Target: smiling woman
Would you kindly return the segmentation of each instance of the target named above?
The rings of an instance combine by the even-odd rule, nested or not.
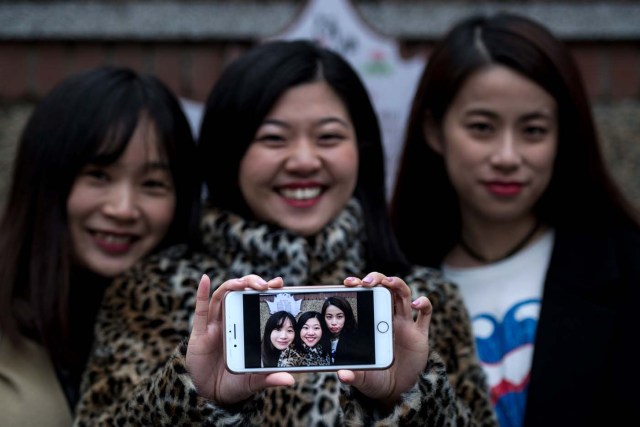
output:
[[[323,319],[321,313],[314,311],[308,311],[301,314],[297,321],[296,332],[293,346],[282,352],[277,366],[286,367],[309,366],[327,366],[331,364],[330,351],[329,332]]]
[[[190,168],[195,161],[195,145],[188,124],[174,95],[156,78],[137,74],[129,69],[105,67],[87,71],[64,80],[39,103],[26,125],[19,144],[9,196],[0,226],[0,335],[0,424],[68,426],[78,397],[80,379],[93,337],[93,323],[105,288],[110,281],[145,256],[158,249],[188,239],[199,207],[200,185]]]
[[[587,92],[570,50],[541,24],[521,15],[499,14],[491,17],[473,16],[457,24],[434,47],[421,78],[413,106],[391,210],[400,245],[413,262],[442,267],[444,275],[458,284],[472,317],[477,351],[490,382],[492,396],[501,427],[588,425],[623,425],[637,413],[639,375],[630,355],[635,353],[633,338],[640,327],[637,314],[640,277],[640,232],[637,214],[611,178],[604,164]],[[416,209],[416,200],[424,197],[435,202],[429,210]]]
[[[173,219],[176,203],[176,195],[171,171],[163,148],[160,144],[155,123],[145,114],[141,115],[125,150],[115,162],[105,164],[103,159],[97,158],[82,168],[73,183],[67,204],[69,228],[74,250],[75,261],[81,266],[102,276],[112,277],[124,271],[157,246],[167,233]]]
[[[442,280],[438,272],[408,264],[399,250],[387,214],[383,148],[376,114],[367,92],[357,73],[341,55],[308,41],[269,41],[242,55],[221,74],[208,99],[198,142],[199,169],[204,173],[208,196],[201,222],[202,246],[196,251],[179,247],[139,264],[107,290],[96,330],[97,342],[85,376],[86,389],[77,412],[80,425],[160,424],[313,425],[318,420],[332,426],[369,424],[402,425],[432,425],[446,423],[496,425],[481,369],[472,348],[470,324],[456,287]],[[372,371],[330,370],[330,333],[318,305],[305,312],[295,324],[298,356],[310,359],[303,364],[329,367],[322,373],[291,375],[283,364],[299,362],[280,357],[282,372],[231,374],[225,364],[222,319],[222,295],[231,290],[276,288],[286,286],[388,287],[394,297],[394,364]],[[280,318],[274,344],[264,332],[262,343],[290,354],[287,320]],[[374,344],[371,333],[360,334],[371,355]],[[427,297],[436,299],[433,310]]]
[[[316,234],[331,218],[335,217],[352,195],[356,185],[358,162],[356,135],[345,105],[327,83],[321,81],[301,85],[286,92],[269,113],[257,131],[254,143],[250,145],[240,164],[240,189],[249,207],[257,218],[306,235]]]

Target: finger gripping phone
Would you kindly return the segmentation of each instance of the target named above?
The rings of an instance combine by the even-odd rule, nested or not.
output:
[[[337,285],[293,287],[265,291],[245,290],[226,293],[223,306],[225,335],[224,346],[225,359],[228,370],[234,373],[255,373],[309,371],[335,371],[339,369],[363,370],[388,368],[393,362],[393,308],[391,291],[381,286],[370,288],[357,287],[353,288]]]

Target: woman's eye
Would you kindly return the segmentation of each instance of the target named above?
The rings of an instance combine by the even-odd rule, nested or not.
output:
[[[541,139],[545,137],[548,133],[548,129],[544,127],[538,126],[527,126],[529,127],[525,127],[524,132],[526,135],[533,139]]]
[[[286,140],[283,136],[276,134],[263,134],[258,136],[255,140],[258,142],[269,144],[278,144],[282,143]]]
[[[337,133],[325,133],[320,135],[318,139],[319,139],[320,144],[325,145],[331,145],[336,144],[340,142],[346,138],[341,134]]]
[[[166,180],[154,179],[149,179],[145,181],[144,180],[143,186],[148,188],[152,188],[165,189],[171,188],[171,186],[170,182]]]
[[[479,133],[483,133],[481,134],[487,133],[492,129],[491,126],[487,123],[479,122],[475,122],[477,123],[472,123],[467,126],[472,132]]]
[[[102,169],[96,168],[86,168],[82,173],[82,175],[84,175],[92,179],[100,181],[107,181],[109,177],[107,173]]]

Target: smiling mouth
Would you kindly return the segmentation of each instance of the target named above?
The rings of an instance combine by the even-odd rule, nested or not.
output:
[[[286,198],[300,201],[313,199],[318,197],[323,193],[323,188],[319,186],[314,187],[296,188],[280,188],[278,191],[282,196]]]
[[[110,233],[98,232],[92,232],[91,234],[97,239],[104,242],[108,244],[122,245],[131,243],[135,240],[134,236],[130,235],[114,234]]]
[[[500,196],[512,196],[516,195],[520,193],[523,187],[523,185],[519,183],[509,183],[491,182],[487,184],[487,187],[491,193]]]

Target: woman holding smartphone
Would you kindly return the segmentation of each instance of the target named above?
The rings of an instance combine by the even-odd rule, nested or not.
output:
[[[295,317],[290,313],[286,311],[278,311],[270,316],[266,323],[262,340],[262,367],[271,367],[280,366],[279,361],[283,352],[290,348],[293,344],[296,334],[296,327],[297,323]]]
[[[293,346],[282,352],[278,364],[279,367],[321,366],[327,366],[331,364],[331,360],[329,350],[330,346],[328,337],[329,335],[324,320],[320,312],[314,311],[306,311],[298,318],[295,337]]]
[[[327,425],[373,424],[429,426],[437,424],[496,425],[484,376],[476,357],[469,320],[457,288],[443,279],[438,271],[408,264],[398,248],[389,222],[385,193],[383,148],[376,115],[366,90],[353,68],[340,55],[307,41],[274,41],[255,47],[230,65],[221,75],[207,102],[198,145],[201,171],[206,175],[208,202],[201,222],[202,250],[195,252],[176,249],[141,265],[108,290],[99,321],[95,351],[88,368],[83,399],[78,411],[79,420],[91,425],[129,423],[144,425],[190,423],[262,425],[311,425],[320,419]],[[394,362],[388,369],[306,373],[232,374],[225,368],[222,300],[229,290],[281,288],[285,284],[292,286],[340,285],[369,287],[385,286],[393,293]]]

